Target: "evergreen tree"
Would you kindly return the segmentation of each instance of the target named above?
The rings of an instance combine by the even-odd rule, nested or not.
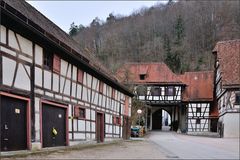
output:
[[[76,23],[72,22],[71,26],[69,30],[70,30],[69,33],[69,34],[71,37],[77,34],[78,30],[78,26],[74,24]]]
[[[175,29],[175,36],[176,36],[175,40],[175,44],[177,45],[181,45],[182,43],[182,41],[184,37],[184,25],[183,20],[181,16],[182,15],[179,15],[176,22],[174,29]]]

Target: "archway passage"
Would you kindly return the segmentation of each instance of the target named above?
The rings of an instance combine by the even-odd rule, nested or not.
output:
[[[153,113],[152,116],[152,130],[156,130],[169,131],[170,129],[171,122],[171,118],[170,114],[165,110],[163,109],[159,109]]]

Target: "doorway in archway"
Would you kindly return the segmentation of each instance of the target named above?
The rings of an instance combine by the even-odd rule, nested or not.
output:
[[[170,128],[171,122],[171,118],[170,114],[166,111],[162,109],[162,131],[170,131],[170,129],[171,127]]]

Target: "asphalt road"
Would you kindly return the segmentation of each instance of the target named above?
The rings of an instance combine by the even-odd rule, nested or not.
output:
[[[205,137],[193,136],[178,134],[174,132],[160,132],[152,131],[147,140],[154,145],[169,158],[184,159],[239,159],[239,139],[235,138],[215,138]]]

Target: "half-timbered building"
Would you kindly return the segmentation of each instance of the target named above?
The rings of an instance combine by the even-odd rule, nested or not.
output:
[[[240,101],[240,39],[236,40],[222,41],[217,43],[212,53],[215,55],[215,92],[216,104],[218,107],[219,112],[218,131],[222,137],[239,137],[240,131]]]
[[[85,54],[76,42],[57,26],[25,1],[1,0],[0,53],[0,89],[1,133],[1,151],[7,151],[31,149],[39,149],[43,147],[65,146],[82,143],[89,141],[101,142],[111,140],[117,138],[125,138],[129,137],[129,119],[131,112],[131,100],[132,94],[102,67],[91,54]]]
[[[156,129],[161,129],[162,125],[162,110],[168,112],[171,118],[172,129],[176,131],[178,129],[183,132],[207,132],[213,130],[210,124],[217,120],[215,118],[218,116],[214,113],[212,104],[213,100],[213,71],[195,72],[187,72],[181,75],[174,74],[165,63],[128,63],[118,70],[117,75],[123,83],[135,85],[134,94],[137,99],[145,103],[148,111],[146,118],[146,122],[147,128],[151,130]]]

